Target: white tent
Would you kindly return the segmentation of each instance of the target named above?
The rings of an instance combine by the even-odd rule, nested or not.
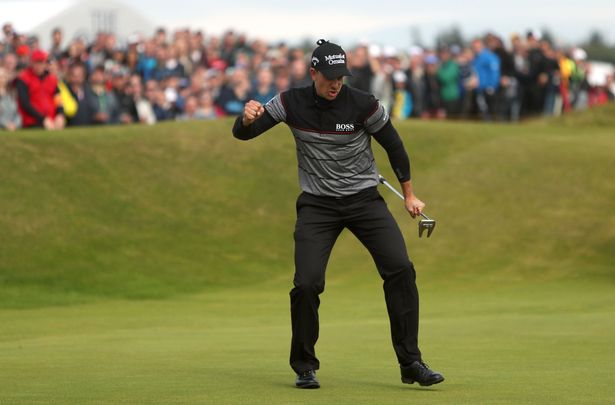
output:
[[[130,7],[116,0],[84,0],[74,4],[29,30],[30,34],[36,35],[39,39],[43,48],[49,48],[51,33],[54,28],[59,27],[63,31],[65,40],[70,40],[78,36],[83,36],[89,41],[93,40],[98,32],[108,32],[116,35],[120,43],[124,41],[132,34],[137,33],[147,36],[153,35],[156,26]]]

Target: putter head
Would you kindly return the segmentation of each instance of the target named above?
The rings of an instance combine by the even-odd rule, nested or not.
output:
[[[436,221],[432,219],[421,219],[418,225],[419,237],[422,237],[423,231],[427,229],[427,237],[430,237],[436,225]]]

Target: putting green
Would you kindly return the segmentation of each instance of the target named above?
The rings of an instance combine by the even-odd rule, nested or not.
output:
[[[612,286],[580,283],[516,284],[483,291],[422,289],[421,344],[426,360],[448,378],[443,384],[427,388],[401,384],[388,334],[386,314],[378,279],[364,275],[347,286],[345,280],[332,276],[321,306],[321,338],[317,346],[321,362],[321,389],[305,391],[293,388],[293,375],[287,364],[289,340],[287,285],[275,283],[161,301],[116,301],[68,307],[0,311],[0,355],[1,404],[55,403],[125,403],[290,404],[311,402],[349,404],[397,403],[404,401],[439,404],[608,403],[615,394],[612,378],[615,368],[612,344],[615,338],[615,298]]]

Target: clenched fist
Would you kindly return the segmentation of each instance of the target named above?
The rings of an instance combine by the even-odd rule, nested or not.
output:
[[[242,120],[242,124],[245,126],[249,126],[251,124],[257,119],[264,113],[264,108],[262,104],[254,100],[251,100],[245,104],[244,109]]]

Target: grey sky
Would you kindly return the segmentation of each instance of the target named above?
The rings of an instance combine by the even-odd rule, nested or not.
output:
[[[568,0],[540,2],[535,0],[500,1],[452,0],[437,0],[405,1],[383,0],[379,1],[349,0],[334,1],[314,0],[300,2],[290,5],[288,1],[251,1],[239,0],[227,1],[153,0],[146,1],[130,0],[119,0],[140,12],[155,24],[172,28],[185,26],[203,29],[206,33],[217,35],[229,28],[246,33],[251,37],[259,37],[269,40],[284,40],[296,42],[304,38],[315,39],[322,37],[339,40],[345,43],[365,40],[402,47],[412,44],[411,27],[417,29],[426,43],[431,44],[434,34],[453,25],[459,26],[466,37],[484,33],[491,30],[507,37],[514,32],[524,32],[529,28],[548,27],[562,42],[572,42],[585,39],[593,28],[599,29],[610,42],[615,42],[615,0]],[[43,21],[53,7],[66,7],[75,0],[0,0],[0,22],[13,21],[18,29],[26,30],[32,26],[32,20]],[[29,18],[22,13],[27,7]]]

